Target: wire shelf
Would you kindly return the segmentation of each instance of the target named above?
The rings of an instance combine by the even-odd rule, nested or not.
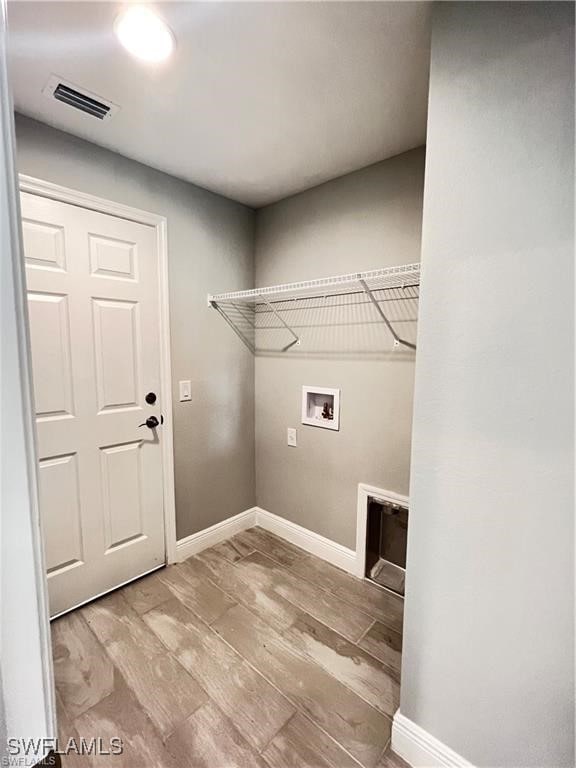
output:
[[[415,349],[415,329],[420,278],[420,264],[416,263],[369,271],[241,291],[208,295],[208,304],[215,308],[253,352],[273,351],[275,345],[270,339],[276,334],[276,351],[286,352],[305,343],[310,336],[312,328],[341,326],[384,325],[395,345]]]
[[[210,304],[219,303],[241,303],[254,305],[264,303],[264,296],[270,304],[275,301],[298,298],[310,298],[312,294],[317,294],[321,298],[329,295],[362,292],[363,288],[359,288],[359,281],[364,280],[372,291],[393,288],[401,288],[420,285],[420,263],[406,265],[398,266],[363,272],[330,277],[266,287],[250,290],[209,295],[208,300]]]

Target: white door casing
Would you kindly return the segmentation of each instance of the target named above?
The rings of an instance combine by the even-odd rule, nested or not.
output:
[[[59,614],[166,562],[162,443],[165,425],[153,430],[139,426],[148,416],[161,416],[165,394],[161,385],[161,348],[157,235],[155,227],[25,192],[21,196],[39,461],[40,504],[52,616]],[[157,402],[150,406],[144,399],[147,392],[156,392]]]
[[[0,761],[7,757],[8,739],[29,738],[28,764],[40,762],[46,755],[45,742],[56,735],[56,720],[51,645],[38,509],[36,456],[32,412],[32,391],[25,290],[15,157],[14,115],[6,63],[7,35],[7,3],[0,2],[0,323],[2,330],[0,349],[0,479],[0,739]]]

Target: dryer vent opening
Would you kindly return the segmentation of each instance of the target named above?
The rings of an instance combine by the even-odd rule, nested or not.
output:
[[[366,556],[366,577],[378,584],[404,596],[408,518],[408,508],[392,503],[369,497],[368,502]]]

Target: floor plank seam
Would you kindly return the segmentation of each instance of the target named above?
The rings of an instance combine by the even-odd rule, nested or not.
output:
[[[372,623],[370,625],[361,635],[355,643],[355,644],[359,646],[359,644],[366,636],[375,625],[378,622],[375,618]]]
[[[364,764],[359,761],[355,756],[350,753],[348,749],[339,742],[314,721],[307,713],[300,711],[300,714],[307,720],[320,730],[335,744],[348,755],[351,759],[355,761],[360,768],[365,768]]]
[[[266,759],[263,754],[270,745],[277,737],[288,725],[297,715],[301,714],[296,707],[294,713],[290,717],[268,740],[263,747],[258,750],[258,754],[262,755]],[[288,702],[290,700],[283,694],[286,698]]]
[[[391,743],[391,737],[387,742],[378,759],[376,764],[376,768],[380,765],[384,756],[390,747]]]
[[[156,730],[162,743],[166,745],[167,741],[180,729],[183,724],[197,712],[203,706],[205,706],[206,702],[201,702],[179,722],[175,725],[173,729],[164,736]],[[210,702],[216,706],[216,704],[196,678],[194,678],[195,681],[204,692]],[[178,664],[184,669],[185,669],[181,663]],[[191,673],[187,670],[184,670],[189,674]]]

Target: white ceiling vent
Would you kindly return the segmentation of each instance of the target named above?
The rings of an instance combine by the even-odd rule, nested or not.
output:
[[[71,83],[53,74],[48,81],[42,92],[47,97],[58,101],[85,113],[102,121],[110,119],[120,108],[120,107],[85,89]]]

